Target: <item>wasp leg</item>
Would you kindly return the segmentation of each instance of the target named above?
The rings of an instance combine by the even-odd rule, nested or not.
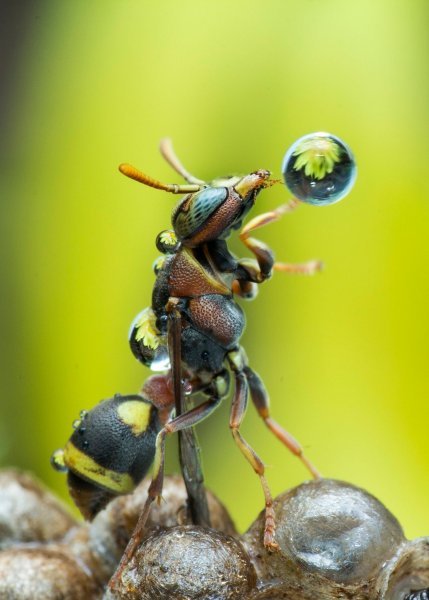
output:
[[[297,274],[312,275],[323,268],[323,262],[319,260],[311,260],[304,263],[288,263],[274,262],[273,268],[275,271],[291,273],[292,274]]]
[[[179,433],[179,454],[182,474],[187,491],[192,519],[195,524],[210,527],[209,513],[206,495],[204,487],[204,479],[200,460],[198,442],[194,431],[191,427]],[[169,348],[173,389],[175,400],[177,417],[186,412],[182,381],[181,339],[182,333],[182,326],[179,299],[171,297],[167,303],[166,309],[168,316],[168,344]]]
[[[233,293],[245,299],[249,300],[253,300],[257,296],[258,292],[258,285],[253,281],[246,279],[235,279],[232,283],[232,289]]]
[[[156,498],[160,499],[162,491],[164,467],[165,449],[165,442],[167,435],[185,430],[194,426],[203,420],[215,410],[221,401],[222,397],[211,396],[208,400],[166,423],[157,436],[153,475],[152,481],[148,491],[148,498],[151,503]]]
[[[236,278],[233,282],[232,287],[233,292],[247,299],[252,299],[257,295],[256,284],[261,283],[272,275],[272,271],[284,272],[294,274],[312,275],[323,269],[323,261],[315,259],[302,263],[291,263],[275,262],[273,252],[267,245],[260,241],[250,237],[247,241],[252,245],[247,244],[250,250],[257,255],[257,260],[246,258],[240,259],[237,263]]]
[[[295,198],[286,203],[281,205],[271,211],[256,216],[245,225],[240,233],[240,238],[243,242],[247,238],[249,233],[266,225],[279,220],[284,214],[289,213],[296,209],[299,203]]]
[[[274,260],[273,253],[267,245],[253,238],[249,237],[250,232],[260,228],[266,225],[279,220],[284,214],[293,211],[298,205],[298,201],[293,199],[288,203],[284,204],[269,212],[258,215],[249,221],[242,229],[239,235],[240,239],[247,247],[250,251],[254,253],[258,262],[260,268],[262,279],[258,283],[269,277],[271,273]]]
[[[279,220],[285,213],[290,212],[298,205],[298,201],[292,200],[291,202],[284,204],[269,212],[257,216],[250,220],[242,229],[239,235],[240,239],[253,254],[255,254],[259,269],[255,271],[253,268],[249,273],[253,282],[260,283],[271,276],[274,263],[274,256],[272,250],[264,243],[254,238],[249,237],[250,232],[260,228],[268,224]]]
[[[238,261],[237,280],[249,280],[259,284],[271,277],[274,264],[274,253],[266,244],[254,238],[244,237],[240,233],[240,237],[249,250],[256,256],[256,262],[245,259]],[[239,272],[244,270],[244,275]]]
[[[274,262],[273,254],[269,247],[260,241],[249,237],[250,232],[260,228],[268,224],[279,220],[285,214],[293,211],[299,204],[298,200],[292,199],[289,203],[281,205],[272,211],[257,216],[251,220],[245,225],[240,233],[240,239],[256,256],[260,271],[259,275],[255,272],[254,268],[250,270],[251,280],[259,283],[270,276],[273,269],[277,271],[310,275],[321,269],[324,264],[318,260],[312,260],[305,263],[298,264]],[[244,268],[248,266],[245,263]]]
[[[264,546],[273,551],[278,549],[278,545],[275,541],[275,531],[276,527],[272,496],[265,477],[265,467],[262,461],[256,453],[242,436],[239,430],[245,415],[247,404],[249,390],[245,373],[237,364],[237,355],[241,360],[241,356],[232,352],[228,357],[230,364],[235,376],[235,390],[231,408],[230,421],[230,428],[235,442],[242,453],[259,477],[262,486],[265,502],[265,517],[264,540]]]
[[[208,400],[196,407],[168,422],[158,434],[156,441],[156,448],[152,480],[148,490],[148,496],[143,509],[117,569],[109,583],[110,590],[114,590],[119,582],[124,568],[133,557],[144,536],[144,530],[152,503],[156,498],[160,501],[162,493],[164,474],[165,450],[165,442],[167,435],[192,427],[197,424],[211,414],[217,407],[223,398],[219,397],[210,397]]]
[[[179,415],[184,411],[184,402],[182,380],[181,349],[181,315],[178,307],[179,303],[179,299],[171,297],[167,303],[166,309],[168,316],[168,344],[170,359],[172,383],[176,409],[176,414]]]
[[[321,474],[306,457],[301,446],[294,437],[270,417],[269,404],[269,400],[267,392],[263,383],[259,376],[249,367],[245,365],[244,371],[249,387],[252,400],[259,414],[269,429],[293,454],[299,458],[314,478],[320,478]]]

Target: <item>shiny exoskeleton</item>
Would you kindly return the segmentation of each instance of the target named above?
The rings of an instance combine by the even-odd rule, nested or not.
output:
[[[275,549],[271,496],[264,475],[264,464],[239,432],[244,416],[249,395],[267,426],[292,452],[299,456],[315,477],[319,474],[305,457],[296,441],[270,417],[268,395],[259,376],[248,365],[247,357],[239,342],[245,325],[244,314],[234,297],[254,298],[259,284],[270,278],[274,269],[281,271],[311,273],[321,265],[316,261],[299,265],[276,263],[271,249],[260,241],[250,237],[250,232],[278,219],[297,205],[295,201],[258,216],[242,228],[244,218],[252,208],[259,193],[274,183],[268,170],[259,170],[242,177],[229,177],[207,183],[189,174],[177,159],[169,141],[165,140],[161,146],[162,153],[173,168],[187,180],[189,185],[165,184],[155,180],[126,164],[119,166],[122,173],[146,185],[174,193],[185,194],[172,211],[172,229],[161,232],[157,239],[157,247],[164,255],[155,262],[156,279],[151,306],[138,315],[131,328],[130,342],[133,353],[141,362],[155,370],[169,367],[176,382],[183,379],[189,395],[203,392],[208,399],[166,424],[158,436],[154,479],[149,494],[159,495],[161,489],[165,437],[169,434],[193,426],[211,413],[228,394],[230,373],[234,380],[234,390],[229,424],[235,441],[260,478],[265,497],[266,514],[265,545]],[[229,251],[226,240],[231,232],[241,228],[240,238],[255,258],[238,259]]]
[[[240,433],[249,397],[266,425],[286,447],[301,459],[315,478],[319,473],[304,456],[301,447],[292,436],[270,417],[268,394],[260,378],[250,367],[240,341],[245,325],[244,314],[235,297],[254,299],[259,285],[272,276],[273,271],[310,274],[320,267],[318,260],[297,265],[275,262],[273,253],[267,245],[251,237],[251,232],[280,218],[299,203],[295,200],[254,218],[242,228],[243,220],[252,208],[259,193],[275,183],[267,170],[258,170],[242,177],[228,177],[207,183],[189,174],[176,157],[169,140],[163,140],[160,151],[172,167],[188,182],[184,185],[162,183],[125,164],[119,166],[123,174],[146,185],[183,196],[172,211],[172,229],[161,232],[155,242],[162,255],[155,263],[156,279],[152,296],[152,304],[138,315],[131,327],[130,343],[133,354],[152,370],[164,372],[148,378],[139,396],[117,396],[100,404],[84,415],[75,425],[75,431],[64,449],[53,454],[53,464],[68,471],[68,482],[72,496],[86,518],[91,518],[117,494],[129,492],[144,476],[154,460],[153,480],[149,488],[147,503],[121,564],[129,560],[139,542],[151,501],[161,496],[164,465],[164,450],[166,436],[192,427],[208,416],[229,393],[231,375],[234,382],[229,425],[235,442],[260,479],[265,500],[265,526],[264,543],[269,550],[277,549],[271,494],[265,478],[263,462]],[[239,238],[255,257],[238,259],[229,251],[226,240],[231,232],[240,229]],[[198,404],[173,414],[180,398],[202,394],[206,397]]]
[[[168,378],[163,375],[155,375],[148,378],[139,394],[122,396],[118,393],[112,398],[101,402],[90,411],[82,410],[79,417],[73,424],[74,431],[64,448],[55,452],[52,457],[53,466],[58,470],[66,470],[70,495],[86,520],[90,520],[114,498],[121,494],[131,493],[149,470],[154,458],[156,437],[168,418],[173,401]]]
[[[414,591],[404,597],[404,600],[429,600],[429,588],[428,588],[417,591]]]

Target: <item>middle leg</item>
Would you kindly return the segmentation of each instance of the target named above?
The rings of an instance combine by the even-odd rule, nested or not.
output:
[[[267,482],[265,476],[265,467],[263,462],[253,449],[243,437],[239,430],[244,418],[247,405],[249,387],[248,386],[246,376],[243,370],[243,353],[238,350],[230,352],[228,356],[229,363],[234,373],[235,379],[235,387],[230,416],[230,428],[235,442],[246,459],[250,464],[260,479],[265,501],[265,516],[264,539],[264,546],[269,550],[273,551],[278,549],[278,545],[275,541],[275,519],[272,496]]]
[[[250,280],[259,283],[270,277],[273,269],[277,271],[292,273],[309,275],[313,274],[317,271],[321,270],[323,263],[318,260],[312,260],[301,264],[274,262],[274,254],[267,245],[259,240],[250,237],[250,233],[266,225],[279,220],[285,214],[294,211],[299,203],[296,199],[292,199],[289,203],[284,204],[269,212],[258,215],[249,221],[242,229],[240,233],[240,239],[255,256],[257,261],[257,267],[250,268],[246,259],[239,261],[243,268],[249,271]]]

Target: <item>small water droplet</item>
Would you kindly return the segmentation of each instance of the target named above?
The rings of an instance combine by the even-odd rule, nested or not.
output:
[[[64,461],[64,451],[61,449],[57,449],[51,456],[51,464],[55,470],[62,472],[66,472],[69,470],[68,469]]]

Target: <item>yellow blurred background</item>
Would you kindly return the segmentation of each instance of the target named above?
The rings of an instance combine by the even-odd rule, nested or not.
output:
[[[174,197],[124,179],[116,170],[119,162],[130,162],[163,181],[178,180],[156,151],[160,137],[170,135],[186,167],[200,178],[267,167],[278,177],[284,151],[302,134],[323,130],[339,135],[354,151],[359,169],[356,187],[343,202],[329,207],[306,206],[260,232],[260,238],[271,244],[280,260],[297,261],[322,257],[327,268],[312,278],[277,275],[261,289],[256,301],[245,305],[248,323],[243,341],[253,367],[262,376],[271,395],[273,415],[304,444],[307,454],[325,474],[363,486],[383,501],[401,521],[408,536],[429,535],[428,353],[429,225],[428,142],[429,72],[428,4],[423,0],[324,0],[161,1],[116,0],[41,2],[5,2],[2,21],[0,129],[1,267],[1,379],[0,464],[31,469],[65,498],[65,478],[49,468],[50,453],[65,443],[78,412],[117,392],[134,393],[149,373],[132,356],[127,343],[128,325],[140,309],[150,304],[156,234],[169,226]],[[263,506],[258,479],[229,438],[227,402],[198,428],[207,484],[220,496],[243,531]],[[265,460],[274,495],[308,477],[303,467],[271,436],[250,405],[242,433]],[[288,200],[286,188],[276,185],[259,196],[257,210],[264,211]],[[168,471],[177,469],[175,439],[168,447]],[[231,244],[237,254],[246,254],[236,241]]]

